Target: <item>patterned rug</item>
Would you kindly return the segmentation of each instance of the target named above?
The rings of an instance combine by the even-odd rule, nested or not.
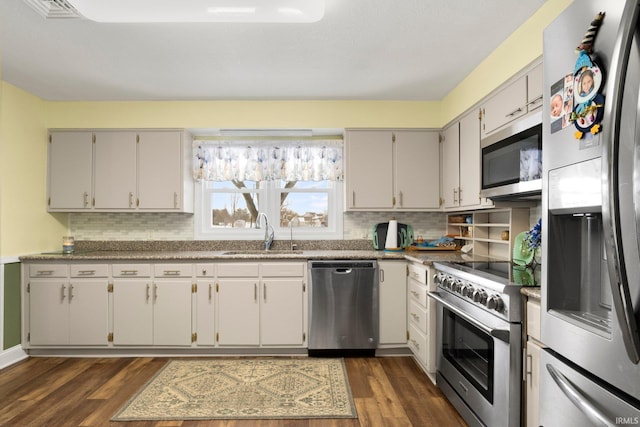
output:
[[[343,359],[317,358],[241,358],[234,359],[173,360],[167,363],[147,384],[115,414],[111,421],[222,419],[348,418],[357,418]]]

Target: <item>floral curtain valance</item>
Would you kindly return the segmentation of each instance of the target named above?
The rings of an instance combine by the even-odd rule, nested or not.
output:
[[[195,181],[216,181],[263,181],[275,180],[298,181],[315,181],[328,180],[337,181],[343,179],[343,141],[329,140],[308,140],[296,141],[244,140],[242,141],[193,141],[194,168],[193,173]]]

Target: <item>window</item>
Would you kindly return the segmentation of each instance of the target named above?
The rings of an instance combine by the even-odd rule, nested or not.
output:
[[[325,142],[272,142],[268,143],[252,141],[250,145],[246,142],[194,143],[196,190],[195,239],[218,240],[234,239],[261,240],[264,235],[264,229],[255,229],[257,214],[261,212],[266,214],[275,232],[275,239],[289,239],[293,233],[293,239],[342,239],[342,215],[343,193],[342,170],[342,145],[332,141],[330,146]]]
[[[275,239],[289,239],[292,232],[295,239],[342,239],[342,215],[343,183],[339,181],[279,181],[242,182],[234,181],[212,182],[212,181],[196,183],[196,226],[195,239],[210,240],[242,239],[251,240],[261,240],[264,235],[264,230],[255,228],[257,214],[262,211],[268,216],[270,223],[275,229]]]

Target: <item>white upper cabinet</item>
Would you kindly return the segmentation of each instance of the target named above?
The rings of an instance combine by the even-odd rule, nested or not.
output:
[[[434,131],[406,131],[394,131],[395,141],[395,160],[394,164],[395,176],[395,208],[400,210],[409,209],[439,209],[439,160],[438,156],[439,146],[439,140],[438,133]]]
[[[94,198],[94,208],[99,209],[110,209],[127,210],[136,208],[136,133],[127,131],[106,131],[95,133],[94,152],[94,187],[95,191]]]
[[[147,131],[139,134],[138,151],[138,192],[139,210],[153,209],[158,210],[175,210],[191,212],[193,208],[185,204],[185,200],[192,200],[191,194],[193,186],[190,178],[186,173],[190,169],[184,167],[188,154],[189,145],[183,143],[183,133],[178,131]]]
[[[459,140],[460,142],[460,124],[457,122],[443,130],[442,135],[441,147],[442,151],[442,192],[443,208],[459,207],[459,197],[458,195],[460,186],[459,173],[460,151]]]
[[[439,205],[438,133],[434,131],[414,130],[348,130],[346,141],[346,209],[351,210],[411,210],[438,209]]]
[[[393,147],[391,131],[357,131],[347,131],[346,146],[346,165],[345,169],[347,209],[359,210],[388,209],[393,209]]]
[[[480,197],[481,177],[480,124],[478,110],[471,110],[457,122],[444,129],[441,142],[442,158],[442,193],[443,205],[444,209],[479,207],[492,206],[492,202],[488,199]]]
[[[48,149],[48,199],[47,203],[50,210],[84,210],[91,209],[92,189],[92,132],[58,132],[50,135]]]
[[[535,110],[542,106],[542,64],[540,63],[529,70],[516,79],[501,87],[499,91],[485,101],[482,106],[482,126],[481,132],[482,139],[506,124]]]
[[[191,137],[185,132],[178,130],[102,130],[98,131],[52,131],[50,135],[48,193],[48,211],[108,211],[193,212],[193,184],[189,166]]]

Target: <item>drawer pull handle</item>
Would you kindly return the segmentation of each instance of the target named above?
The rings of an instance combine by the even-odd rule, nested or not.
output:
[[[133,276],[138,274],[138,270],[121,270],[120,274],[124,276]]]
[[[414,313],[411,313],[411,317],[412,316],[414,320],[418,321],[420,318],[421,317]]]
[[[77,272],[79,273],[77,274],[81,275],[85,275],[83,276],[90,275],[95,275],[96,271],[94,270],[81,270]]]
[[[415,298],[419,298],[420,294],[415,291],[412,290],[411,292],[412,294]]]
[[[411,339],[411,341],[415,348],[416,347],[419,351],[420,347],[419,343],[415,340]]]
[[[36,275],[41,276],[50,276],[55,272],[52,270],[38,270],[36,273]]]
[[[163,275],[168,276],[175,276],[180,275],[180,270],[164,270]]]

